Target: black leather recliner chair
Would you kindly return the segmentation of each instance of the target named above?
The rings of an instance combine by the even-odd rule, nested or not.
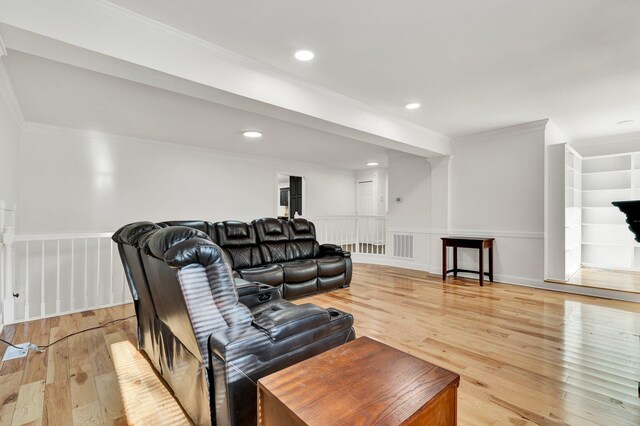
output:
[[[314,305],[296,305],[282,299],[279,291],[263,284],[241,282],[238,286],[243,291],[237,291],[232,272],[220,249],[205,233],[193,228],[173,226],[143,234],[140,257],[159,327],[160,357],[158,370],[170,386],[185,410],[196,424],[209,424],[215,419],[219,425],[256,423],[256,382],[259,378],[354,339],[352,315],[331,308],[326,310]],[[124,253],[123,264],[135,260],[135,256]],[[131,274],[136,289],[140,286],[136,281],[143,275]],[[139,309],[147,303],[139,297]],[[132,252],[123,243],[123,251]],[[239,292],[245,304],[239,303]]]
[[[122,227],[113,234],[112,239],[117,245],[130,291],[133,299],[137,320],[138,349],[146,353],[155,368],[160,372],[160,326],[154,303],[151,296],[138,245],[146,240],[155,230],[161,228],[152,222],[137,222]]]

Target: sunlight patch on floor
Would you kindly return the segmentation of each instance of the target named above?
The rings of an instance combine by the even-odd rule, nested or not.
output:
[[[130,425],[186,425],[190,424],[177,402],[156,375],[147,361],[128,340],[109,344],[109,348],[116,372],[119,390],[123,403],[127,421]]]

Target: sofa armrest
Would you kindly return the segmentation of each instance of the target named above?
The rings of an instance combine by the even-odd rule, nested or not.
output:
[[[289,306],[283,309],[265,312],[250,325],[246,324],[238,325],[209,335],[209,346],[210,360],[213,357],[222,362],[227,362],[241,359],[246,361],[257,358],[264,360],[280,358],[309,345],[312,345],[331,337],[346,334],[350,341],[355,335],[352,328],[354,321],[352,315],[333,308],[324,309],[316,305],[308,304]],[[246,367],[237,362],[233,361],[237,367]],[[276,336],[279,340],[272,340],[270,333]],[[260,321],[261,327],[256,326],[255,321]],[[289,334],[291,339],[285,339],[285,334]]]
[[[328,311],[316,305],[310,304],[304,304],[289,308],[265,312],[252,322],[253,326],[267,334],[271,341],[276,342],[322,325],[327,324],[331,321],[331,316]]]
[[[334,256],[347,257],[351,257],[351,253],[347,251],[344,251],[342,247],[337,245],[331,244],[321,244],[320,247],[320,256]]]
[[[282,299],[281,289],[265,284],[256,282],[252,282],[236,278],[235,282],[239,300],[243,304],[249,308],[253,308],[269,301]]]

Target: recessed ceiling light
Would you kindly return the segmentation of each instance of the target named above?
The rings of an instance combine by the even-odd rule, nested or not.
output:
[[[309,61],[313,59],[315,55],[312,51],[306,50],[297,50],[294,55],[297,60],[302,61]]]
[[[420,108],[421,104],[419,103],[415,103],[415,102],[413,103],[409,103],[405,105],[405,108],[411,110]]]
[[[369,166],[377,166],[380,164],[377,162],[367,162],[366,165]]]
[[[247,137],[248,138],[258,138],[262,137],[262,133],[260,131],[252,130],[247,130],[243,132],[243,136]]]
[[[626,125],[634,123],[634,120],[622,120],[624,121],[620,121],[615,124],[619,125]]]

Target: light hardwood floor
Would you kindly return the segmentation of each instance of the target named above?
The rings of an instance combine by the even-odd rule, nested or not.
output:
[[[634,293],[640,293],[640,272],[605,269],[582,267],[565,283],[574,285]]]
[[[450,278],[444,286],[439,277],[419,272],[371,265],[356,265],[351,288],[302,299],[299,303],[312,302],[326,307],[333,306],[354,314],[358,336],[365,335],[461,374],[458,416],[460,425],[562,425],[640,425],[640,403],[636,382],[640,377],[640,305],[493,283],[480,288],[476,281]],[[134,346],[134,319],[76,336],[56,345],[43,354],[31,353],[27,359],[9,361],[0,366],[0,424],[186,424],[182,412]],[[45,343],[70,332],[132,314],[131,305],[4,327],[3,336],[15,342]]]

